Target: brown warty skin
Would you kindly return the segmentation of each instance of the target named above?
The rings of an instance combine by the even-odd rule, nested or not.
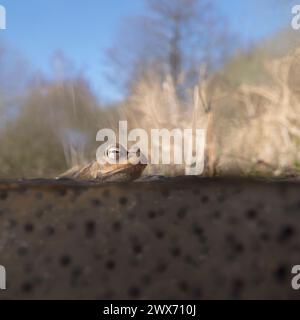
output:
[[[147,165],[141,163],[133,164],[128,160],[134,157],[138,156],[141,160],[139,148],[133,155],[126,150],[118,144],[117,145],[108,147],[106,150],[104,157],[119,160],[114,164],[106,163],[103,165],[98,163],[96,160],[82,167],[76,166],[67,171],[58,177],[58,179],[70,179],[87,181],[104,182],[120,182],[133,181],[139,178]]]

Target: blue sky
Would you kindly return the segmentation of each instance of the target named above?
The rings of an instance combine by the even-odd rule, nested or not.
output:
[[[106,62],[105,55],[106,50],[112,43],[121,23],[123,18],[137,15],[146,11],[142,0],[13,0],[0,0],[0,4],[6,6],[7,16],[7,30],[0,30],[0,36],[4,38],[10,46],[14,48],[24,55],[34,68],[49,72],[50,59],[55,51],[61,50],[72,60],[78,69],[82,69],[97,93],[105,100],[112,100],[118,97],[115,87],[107,79],[104,71]],[[291,17],[291,4],[286,0],[216,0],[219,11],[227,20],[232,31],[239,34],[245,43],[256,41],[264,38],[290,23]]]

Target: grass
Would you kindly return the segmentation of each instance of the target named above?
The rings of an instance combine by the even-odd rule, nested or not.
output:
[[[98,130],[104,128],[117,128],[119,120],[129,120],[129,128],[144,128],[149,134],[151,129],[197,128],[206,129],[205,176],[225,175],[260,176],[281,176],[299,173],[300,154],[299,150],[300,140],[300,49],[296,49],[282,56],[272,56],[259,50],[246,56],[238,55],[221,70],[213,75],[207,75],[204,68],[201,72],[201,80],[196,86],[186,89],[184,98],[178,96],[170,77],[163,80],[152,71],[133,85],[130,95],[121,104],[108,108],[101,106],[91,91],[87,82],[81,76],[59,82],[42,80],[37,84],[28,86],[24,94],[18,97],[19,112],[2,122],[0,128],[0,177],[21,177],[54,176],[69,167],[95,158],[95,153],[98,146],[95,139]],[[184,166],[176,165],[165,166],[161,165],[151,166],[144,173],[174,176],[184,174]],[[3,102],[0,110],[5,113]],[[6,101],[3,96],[0,101]]]

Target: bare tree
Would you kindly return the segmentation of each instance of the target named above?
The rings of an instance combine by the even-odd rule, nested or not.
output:
[[[121,73],[126,76],[123,80],[130,84],[142,76],[150,68],[155,70],[163,76],[170,75],[176,88],[182,85],[198,80],[200,65],[205,63],[209,71],[221,63],[234,46],[234,39],[230,39],[229,34],[226,30],[226,23],[218,15],[212,1],[204,0],[145,0],[147,5],[147,13],[143,16],[134,19],[127,23],[127,29],[122,26],[122,36],[118,36],[116,42],[109,51],[109,55],[114,67],[113,72]]]

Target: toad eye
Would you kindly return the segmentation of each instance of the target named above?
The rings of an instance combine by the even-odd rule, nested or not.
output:
[[[119,157],[120,151],[118,148],[111,148],[107,150],[107,155],[109,159],[115,160]]]

